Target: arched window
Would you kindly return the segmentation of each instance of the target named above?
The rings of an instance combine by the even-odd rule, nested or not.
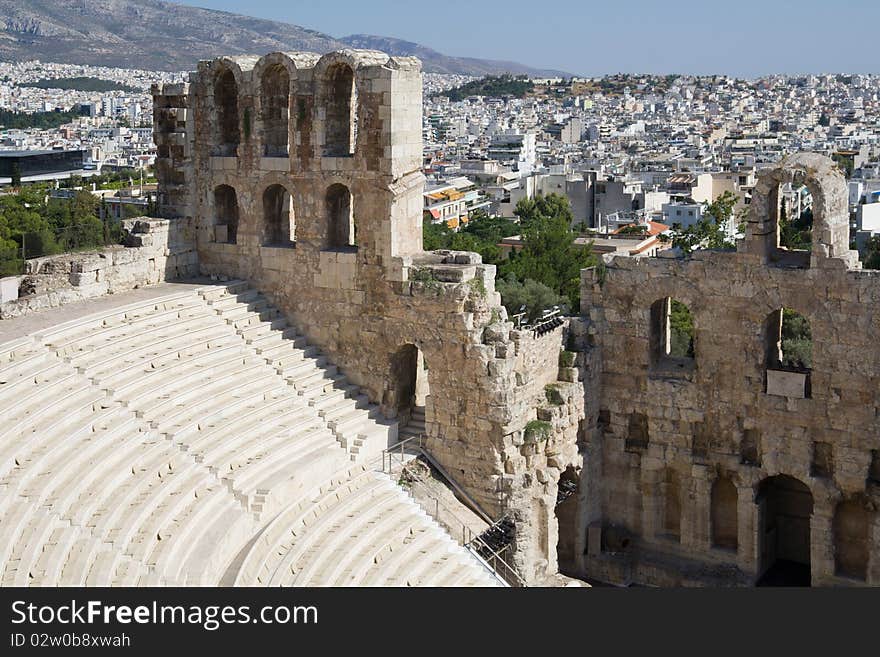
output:
[[[711,491],[711,534],[713,546],[727,549],[736,550],[738,546],[738,519],[737,508],[738,496],[736,487],[728,477],[719,477],[714,482]]]
[[[330,248],[356,247],[356,241],[352,194],[346,186],[341,184],[333,184],[328,188],[325,199],[328,223],[328,240]]]
[[[324,155],[332,157],[341,157],[353,155],[356,139],[357,124],[356,109],[356,92],[353,69],[345,64],[335,64],[328,69],[326,80],[327,93],[325,123]]]
[[[220,185],[214,190],[215,242],[235,244],[237,240],[237,232],[239,216],[239,211],[236,192],[233,188],[227,185]]]
[[[217,154],[223,156],[235,156],[240,139],[238,103],[238,90],[234,74],[227,69],[217,75],[214,82],[214,102],[218,120],[218,131]]]
[[[810,323],[804,316],[789,308],[782,308],[770,314],[766,323],[766,353],[767,393],[799,398],[810,398],[810,374],[812,367],[812,335]]]
[[[866,580],[869,555],[868,544],[868,535],[870,523],[869,513],[863,500],[854,499],[842,502],[838,505],[834,516],[833,527],[835,551],[835,568],[836,574],[862,580]]]
[[[275,184],[267,188],[263,194],[263,211],[264,221],[263,246],[285,247],[291,246],[295,240],[295,221],[292,198],[283,185]]]
[[[263,130],[264,155],[272,157],[282,157],[288,155],[289,127],[290,77],[285,67],[279,64],[275,64],[268,67],[263,73],[261,83],[261,114]]]
[[[812,193],[805,184],[784,183],[777,186],[771,194],[771,210],[775,212],[776,238],[776,247],[771,260],[781,265],[807,268],[810,264],[810,252],[812,245],[812,228],[813,222]]]
[[[651,310],[652,328],[652,341],[653,359],[656,364],[676,365],[682,367],[693,366],[695,354],[695,334],[693,317],[688,307],[683,302],[667,297],[654,303]]]

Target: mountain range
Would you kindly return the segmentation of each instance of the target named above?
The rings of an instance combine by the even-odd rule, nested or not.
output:
[[[448,56],[416,43],[382,36],[356,35],[340,38],[292,24],[155,0],[0,0],[0,60],[15,61],[38,59],[43,61],[171,71],[193,70],[199,60],[226,54],[264,54],[269,52],[306,50],[322,53],[349,47],[376,49],[395,55],[413,55],[421,58],[426,72],[480,76],[505,72],[538,76],[567,75],[563,72],[535,68],[514,62]]]

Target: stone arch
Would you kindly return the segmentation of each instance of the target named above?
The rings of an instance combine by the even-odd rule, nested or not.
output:
[[[213,103],[217,118],[217,125],[215,141],[217,155],[228,156],[235,156],[240,142],[239,91],[239,85],[235,74],[232,69],[226,66],[220,66],[214,76],[213,81]]]
[[[555,515],[558,529],[556,550],[557,554],[557,566],[560,572],[573,574],[576,570],[576,557],[580,476],[580,469],[574,465],[568,465],[560,474],[557,486],[557,500],[555,508]]]
[[[860,580],[866,580],[867,576],[869,560],[869,533],[871,525],[871,514],[866,501],[863,496],[858,496],[839,502],[835,510],[833,522],[834,555],[835,559],[835,574]]]
[[[693,313],[685,303],[668,295],[656,301],[651,305],[651,362],[656,365],[676,366],[682,368],[692,367],[695,363],[696,345]]]
[[[238,199],[236,191],[231,185],[222,184],[215,187],[213,194],[214,238],[216,242],[235,244],[237,239],[240,212]]]
[[[264,59],[254,73],[259,85],[260,115],[262,129],[261,133],[263,148],[263,155],[271,157],[283,157],[288,155],[290,138],[290,110],[292,97],[291,82],[294,78],[287,66],[280,62]]]
[[[349,188],[341,183],[334,183],[328,187],[325,196],[325,203],[327,223],[327,242],[329,248],[334,249],[357,247],[353,196]]]
[[[743,250],[762,255],[766,263],[787,266],[816,267],[823,259],[832,258],[841,259],[850,267],[857,266],[858,254],[849,250],[849,220],[847,186],[843,175],[831,159],[814,153],[800,153],[785,158],[776,165],[761,172],[752,196]],[[808,259],[779,248],[779,187],[787,183],[798,187],[805,185],[813,197],[813,213],[812,246]]]
[[[712,546],[736,551],[738,547],[738,494],[735,484],[728,476],[718,476],[713,483],[711,491],[711,518],[710,516]]]
[[[283,247],[292,246],[295,242],[295,213],[292,195],[285,185],[275,183],[267,186],[263,191],[262,198],[263,223],[262,228],[262,242],[264,246]]]
[[[357,92],[354,66],[344,62],[334,62],[324,71],[321,81],[323,88],[323,98],[325,111],[324,122],[324,155],[330,157],[344,157],[353,155],[357,138]]]
[[[430,396],[430,388],[428,380],[428,366],[423,351],[410,341],[402,346],[390,355],[389,364],[389,373],[390,393],[384,401],[386,406],[390,406],[404,424],[416,417],[420,416],[423,423],[425,418]]]
[[[811,520],[814,504],[813,494],[810,488],[800,480],[785,474],[780,474],[763,479],[756,487],[755,501],[757,511],[758,583],[769,585],[809,585],[811,578]]]

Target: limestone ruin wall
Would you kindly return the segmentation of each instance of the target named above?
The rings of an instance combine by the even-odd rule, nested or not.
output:
[[[753,584],[770,560],[769,532],[778,532],[780,547],[809,565],[812,585],[880,584],[880,523],[876,509],[880,496],[878,371],[880,360],[876,339],[880,325],[880,272],[861,270],[856,253],[850,250],[845,180],[827,157],[800,153],[761,173],[750,210],[745,238],[734,252],[699,251],[681,259],[607,257],[601,267],[583,271],[582,311],[589,319],[592,347],[598,368],[597,413],[591,420],[589,443],[602,460],[601,477],[586,480],[601,507],[589,520],[591,537],[583,571],[605,581],[664,585]],[[806,184],[814,199],[813,247],[810,252],[790,252],[778,246],[779,185],[786,183]],[[809,321],[812,332],[812,368],[807,372],[789,372],[767,360],[777,346],[771,323],[782,307],[794,309]],[[671,298],[684,303],[691,310],[695,334],[692,363],[675,362],[658,353],[657,301]],[[810,500],[803,514],[789,513],[771,528],[767,482],[788,481],[783,494]]]

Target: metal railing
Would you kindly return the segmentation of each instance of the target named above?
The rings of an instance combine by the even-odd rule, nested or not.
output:
[[[525,587],[527,584],[518,571],[502,556],[511,549],[509,545],[504,545],[500,550],[496,550],[487,543],[479,536],[472,536],[465,545],[472,553],[481,558],[496,574],[513,587]]]
[[[492,521],[449,475],[439,465],[424,448],[424,433],[403,440],[384,450],[381,455],[381,471],[393,477],[397,474],[399,485],[409,489],[410,497],[441,525],[445,527],[451,536],[489,569],[500,580],[511,586],[525,586],[526,582],[511,564],[503,558],[510,546],[505,546],[498,550],[489,545],[467,525],[456,518],[454,511],[441,501],[424,480],[409,465],[420,456],[425,458],[431,466],[435,468],[447,484],[466,498],[467,506],[489,525],[486,531],[504,520]],[[418,487],[423,493],[424,497],[413,495],[413,489]],[[441,509],[447,519],[441,517]],[[408,453],[412,458],[407,462]],[[379,466],[379,458],[375,463]]]

